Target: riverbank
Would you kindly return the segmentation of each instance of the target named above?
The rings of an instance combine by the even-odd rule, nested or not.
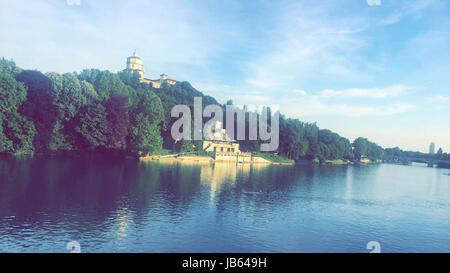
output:
[[[343,165],[354,164],[353,162],[346,160],[339,159],[335,160],[325,160],[324,163],[326,165]]]
[[[195,162],[199,163],[206,162],[210,163],[217,162],[233,162],[245,164],[261,164],[284,165],[294,165],[295,161],[288,159],[274,156],[266,157],[261,156],[262,153],[257,153],[257,155],[253,155],[247,160],[239,161],[232,157],[226,158],[220,156],[220,159],[216,159],[212,156],[206,155],[178,154],[160,155],[150,155],[138,157],[140,161],[174,161]]]
[[[256,158],[260,158],[271,162],[272,164],[279,165],[294,165],[295,163],[295,161],[291,159],[277,155],[270,153],[269,153],[256,152],[252,153],[252,156]]]

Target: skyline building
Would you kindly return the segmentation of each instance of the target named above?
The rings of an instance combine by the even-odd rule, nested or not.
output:
[[[433,142],[431,142],[429,148],[429,154],[435,154],[435,143]]]

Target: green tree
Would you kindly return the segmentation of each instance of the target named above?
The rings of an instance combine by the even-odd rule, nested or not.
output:
[[[63,87],[58,96],[57,101],[58,106],[63,115],[64,120],[68,120],[74,117],[78,111],[80,107],[87,104],[87,98],[83,96],[81,88],[81,84],[75,74],[71,73],[63,74]]]
[[[7,116],[3,122],[4,133],[7,138],[11,140],[12,144],[12,148],[10,152],[16,155],[30,154],[34,153],[33,141],[36,131],[32,122],[27,119],[16,112],[15,112],[7,115]]]
[[[114,95],[129,96],[130,89],[125,85],[117,74],[106,71],[102,71],[95,69],[91,69],[89,70],[83,70],[81,74],[80,73],[79,78],[82,82],[84,80],[92,84],[98,95],[99,100],[104,101],[108,99],[109,97]]]
[[[353,152],[356,160],[360,160],[362,156],[366,156],[370,159],[373,160],[377,160],[382,159],[384,155],[384,151],[383,148],[365,138],[359,137],[353,143],[354,150]]]
[[[83,93],[82,84],[74,73],[67,73],[62,75],[52,72],[45,75],[50,79],[52,87],[51,93],[54,99],[53,103],[57,109],[58,115],[51,134],[51,139],[49,145],[49,149],[54,151],[59,150],[70,150],[74,149],[73,144],[75,137],[75,132],[71,121],[78,112],[81,106],[86,105],[90,100]]]
[[[194,151],[194,145],[192,140],[185,140],[183,139],[179,141],[175,144],[175,149],[176,151],[181,153],[192,152]]]
[[[15,62],[11,60],[9,61],[2,57],[0,60],[0,74],[7,74],[13,77],[14,77],[20,73],[22,72],[22,70],[21,68],[16,66]]]
[[[129,131],[129,149],[132,153],[145,155],[152,152],[160,150],[162,147],[162,138],[160,134],[160,129],[158,125],[151,122],[147,115],[140,113],[134,117],[133,124]]]
[[[0,73],[0,152],[6,152],[14,154],[31,154],[34,152],[33,145],[33,140],[35,133],[35,129],[33,123],[18,113],[19,108],[26,98],[26,90],[23,84],[16,81],[13,77],[8,74]]]
[[[118,73],[118,74],[123,83],[130,86],[135,89],[136,89],[142,86],[142,84],[140,81],[140,75],[137,73],[133,73],[126,71],[122,71]]]
[[[77,124],[75,129],[79,134],[77,141],[76,146],[82,149],[93,149],[99,147],[106,147],[108,129],[106,115],[106,108],[100,104],[99,104],[82,107],[80,110],[76,118]]]
[[[5,114],[9,113],[16,112],[21,104],[25,101],[26,97],[26,90],[23,84],[17,81],[11,76],[7,74],[0,73],[0,113]]]
[[[92,104],[100,99],[92,84],[84,80],[83,79],[80,83],[81,87],[81,92],[83,96],[87,99],[87,104]]]
[[[149,117],[151,123],[155,123],[159,125],[160,123],[164,121],[164,110],[160,99],[154,92],[150,91],[144,91],[138,94],[136,101],[136,103],[133,107],[133,113],[142,113]]]
[[[20,113],[33,122],[37,132],[35,136],[34,145],[37,151],[47,151],[52,138],[52,134],[54,127],[59,115],[58,109],[55,104],[56,99],[56,95],[53,90],[51,80],[41,73],[37,71],[26,70],[17,75],[17,80],[23,82],[27,88],[27,98],[20,109]]]
[[[76,136],[75,132],[71,126],[70,127],[71,123],[64,122],[60,120],[58,120],[55,124],[51,136],[51,140],[49,144],[49,149],[53,151],[63,150],[68,151],[73,150],[75,149],[74,144]]]
[[[161,101],[152,91],[149,90],[144,92],[139,93],[135,105],[133,105],[131,112],[131,127],[130,127],[128,140],[129,144],[129,150],[134,153],[138,153],[145,154],[160,150],[162,146],[161,127],[164,120],[164,112]]]
[[[354,152],[354,154],[357,160],[360,160],[362,156],[367,156],[368,152],[368,143],[369,141],[367,139],[360,137],[353,142]]]
[[[3,127],[4,127],[3,122],[3,117],[0,116],[0,153],[8,153],[12,152],[13,144],[11,140],[5,135]]]
[[[126,97],[116,95],[111,97],[105,102],[107,125],[107,148],[116,149],[125,149],[126,145],[126,138],[128,134],[130,123],[128,112],[128,98]]]

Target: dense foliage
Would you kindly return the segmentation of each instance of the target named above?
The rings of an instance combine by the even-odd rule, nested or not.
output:
[[[360,137],[356,139],[353,143],[354,150],[353,153],[356,159],[360,159],[364,156],[368,157],[371,160],[377,160],[382,158],[384,154],[384,152],[383,148],[365,138]]]
[[[164,113],[161,101],[149,86],[140,84],[135,77],[124,78],[126,75],[92,69],[83,71],[79,74],[73,73],[60,74],[56,73],[43,74],[37,71],[23,70],[17,67],[14,62],[3,59],[0,62],[0,152],[15,154],[49,153],[73,151],[116,152],[135,154],[142,152],[146,153],[162,149],[161,129],[163,125]]]
[[[169,116],[174,105],[182,104],[187,105],[193,114],[194,97],[202,97],[203,106],[219,103],[213,98],[205,95],[195,89],[187,82],[180,82],[174,85],[163,84],[158,90],[147,84],[140,83],[137,75],[125,72],[113,73],[96,69],[84,70],[80,73],[49,73],[43,74],[39,71],[23,70],[12,61],[0,59],[0,153],[23,154],[67,152],[75,151],[108,153],[115,152],[134,155],[167,153],[168,150],[179,152],[201,152],[202,141],[181,140],[176,142],[172,139],[170,133],[171,126],[176,119]],[[348,140],[329,130],[321,129],[314,123],[307,123],[280,115],[280,125],[279,148],[274,154],[293,160],[316,159],[320,161],[337,159],[358,160],[364,157],[374,160],[382,159],[399,163],[406,158],[414,156],[398,149],[384,149],[364,138],[358,138],[352,143]],[[259,152],[260,141],[240,141],[241,150]],[[436,157],[449,158],[440,149]],[[226,105],[233,105],[232,101],[228,101]],[[249,118],[248,112],[246,116],[246,124]],[[245,134],[248,136],[248,125]]]

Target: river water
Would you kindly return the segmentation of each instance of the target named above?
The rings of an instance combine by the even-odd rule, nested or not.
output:
[[[365,248],[370,241],[378,241],[382,252],[450,252],[450,178],[448,169],[428,168],[424,166],[406,166],[383,164],[367,166],[294,166],[239,165],[226,163],[207,164],[143,162],[121,159],[51,158],[44,157],[24,158],[0,157],[0,252],[70,252],[65,248],[70,241],[78,242],[82,252],[371,252]]]

